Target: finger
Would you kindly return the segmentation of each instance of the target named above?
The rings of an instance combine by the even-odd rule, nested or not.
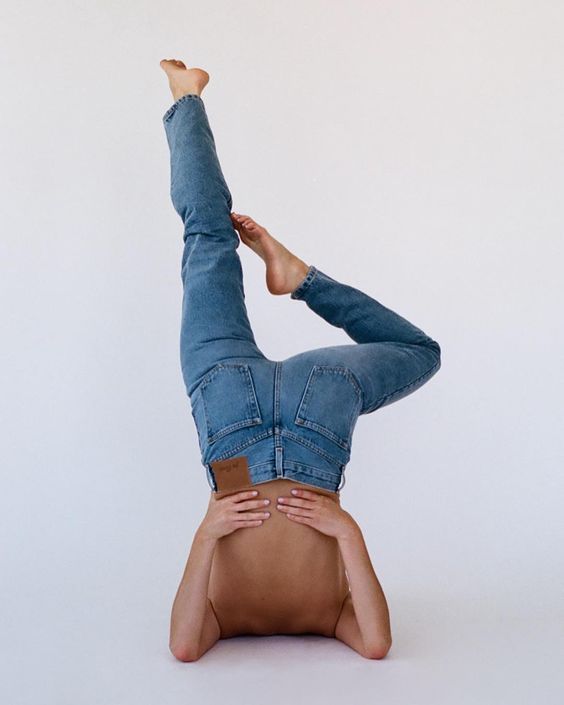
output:
[[[229,497],[234,503],[240,502],[254,498],[258,495],[258,490],[251,490],[247,491],[243,491],[229,496]]]
[[[312,500],[315,500],[319,498],[319,494],[313,491],[303,489],[299,488],[292,488],[291,492],[293,496],[298,497],[308,498]]]
[[[313,521],[311,517],[307,517],[302,515],[289,513],[285,516],[292,521],[299,523],[302,523],[311,525]]]
[[[285,505],[277,505],[277,509],[283,513],[290,514],[298,514],[302,516],[312,516],[312,510],[307,509],[298,507],[284,506]]]
[[[270,504],[270,500],[266,499],[259,499],[255,500],[248,500],[241,502],[235,504],[234,509],[237,511],[243,511],[249,509],[265,508]]]
[[[262,525],[263,521],[261,520],[253,520],[251,521],[247,521],[237,522],[236,525],[236,529],[244,528],[247,527],[257,527]]]
[[[270,512],[266,511],[254,512],[249,511],[243,514],[239,513],[235,515],[236,520],[237,519],[244,517],[245,519],[250,518],[254,518],[259,519],[266,518],[270,516]]]
[[[236,521],[244,521],[250,519],[266,519],[270,516],[270,512],[248,512],[243,515],[238,514],[234,517]],[[245,517],[245,519],[240,519],[241,515]]]
[[[301,499],[293,497],[278,497],[278,503],[283,504],[288,506],[313,508],[313,504],[312,500],[308,499]]]

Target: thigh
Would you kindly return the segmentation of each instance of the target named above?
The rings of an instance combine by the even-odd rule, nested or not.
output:
[[[366,414],[400,399],[416,391],[440,369],[440,358],[433,348],[423,345],[394,342],[377,342],[324,347],[305,352],[291,359],[298,361],[300,368],[309,370],[308,374],[314,378],[315,386],[324,392],[317,395],[320,405],[325,404],[327,415],[339,416],[339,407],[350,386],[350,405],[353,409],[355,394],[361,398],[357,405],[359,414]]]
[[[440,368],[440,357],[433,348],[424,345],[385,341],[379,342],[339,346],[329,354],[330,365],[343,365],[355,378],[361,391],[362,399],[360,414],[366,414],[401,399],[414,392],[429,380]]]
[[[212,233],[188,235],[185,242],[181,272],[183,291],[181,319],[180,352],[182,372],[189,395],[203,376],[216,363],[237,357],[266,359],[256,343],[246,309],[241,261],[236,250],[239,245],[238,237],[230,225],[223,230]]]

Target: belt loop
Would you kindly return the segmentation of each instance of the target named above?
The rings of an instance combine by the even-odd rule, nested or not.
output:
[[[277,479],[278,478],[284,477],[283,462],[283,446],[275,446],[275,467]]]

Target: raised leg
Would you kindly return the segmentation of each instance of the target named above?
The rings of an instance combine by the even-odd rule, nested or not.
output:
[[[201,378],[213,365],[222,360],[238,357],[265,357],[256,344],[246,309],[241,261],[237,251],[239,240],[230,218],[232,198],[221,169],[216,150],[215,142],[201,96],[191,93],[179,97],[162,117],[170,150],[171,184],[170,191],[172,202],[184,224],[181,276],[183,284],[183,295],[180,346],[181,366],[188,394],[192,393]]]
[[[358,289],[338,281],[311,265],[305,278],[291,294],[291,299],[303,299],[309,308],[329,323],[344,330],[358,344],[332,347],[330,356],[337,357],[345,363],[357,377],[363,393],[363,403],[360,413],[365,414],[406,396],[420,387],[437,372],[441,364],[441,350],[439,344],[421,330],[401,316]]]

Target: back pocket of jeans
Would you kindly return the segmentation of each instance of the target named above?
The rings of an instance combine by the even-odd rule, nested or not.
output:
[[[246,427],[262,424],[262,419],[251,372],[250,366],[243,363],[218,363],[205,376],[198,388],[198,394],[201,398],[203,415],[205,422],[205,432],[206,441],[210,444],[226,435]]]
[[[325,436],[347,451],[351,449],[351,440],[354,427],[360,412],[362,401],[362,393],[357,381],[348,368],[344,367],[321,365],[314,365],[308,378],[295,418],[295,423],[300,426],[308,428]]]

